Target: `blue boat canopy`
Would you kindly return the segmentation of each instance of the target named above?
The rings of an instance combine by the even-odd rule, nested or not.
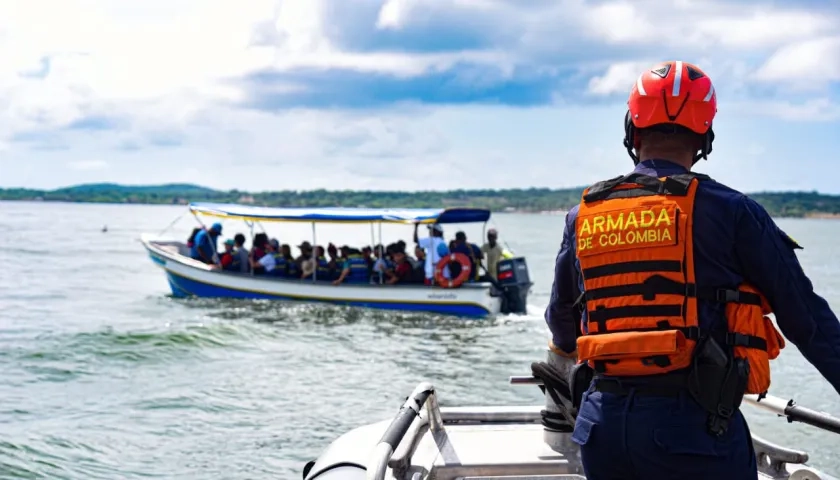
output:
[[[422,223],[426,224],[439,223],[474,223],[485,222],[490,218],[491,212],[485,209],[468,208],[418,209],[414,208],[398,209],[348,208],[281,208],[263,207],[234,204],[204,203],[190,203],[189,208],[192,213],[220,217],[252,221],[300,222],[332,223],[373,222],[398,223]]]

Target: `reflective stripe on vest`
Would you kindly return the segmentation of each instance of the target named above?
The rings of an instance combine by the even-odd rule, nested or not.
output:
[[[280,253],[272,253],[275,260],[275,267],[270,273],[274,275],[282,276],[286,276],[288,272],[288,263],[285,257]]]
[[[369,271],[367,263],[361,255],[351,254],[347,258],[350,263],[350,271],[347,280],[355,282],[369,282]]]
[[[330,279],[332,273],[329,267],[329,263],[327,259],[323,256],[317,258],[316,274],[316,278],[325,280]]]
[[[698,299],[727,303],[726,314],[730,331],[719,341],[733,347],[736,356],[749,358],[751,369],[747,393],[761,393],[769,386],[769,359],[776,358],[784,341],[764,314],[771,312],[761,293],[747,284],[736,289],[697,285],[695,281],[693,245],[693,217],[695,196],[699,181],[711,180],[704,175],[688,173],[659,179],[635,173],[596,184],[585,190],[576,221],[576,251],[584,282],[584,292],[578,301],[585,314],[582,318],[582,335],[578,340],[578,358],[587,362],[599,373],[621,376],[652,375],[690,367],[694,347],[707,326],[698,319]]]
[[[296,278],[300,276],[300,272],[299,265],[292,259],[286,259],[287,271],[287,275],[291,277],[295,277]]]

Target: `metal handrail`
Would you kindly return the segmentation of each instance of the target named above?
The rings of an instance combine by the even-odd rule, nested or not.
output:
[[[803,423],[831,432],[840,434],[840,418],[835,417],[827,413],[813,410],[796,404],[793,399],[787,400],[778,397],[767,395],[745,395],[744,400],[752,405],[787,418],[788,422],[798,422]]]
[[[434,386],[427,382],[421,382],[408,397],[372,452],[367,467],[367,480],[384,480],[388,464],[396,449],[402,441],[414,420],[419,416],[424,405],[428,405],[430,428],[434,431],[439,431],[443,426],[440,410],[436,399]]]
[[[797,404],[792,399],[788,400],[770,395],[760,395],[748,394],[744,396],[744,401],[754,406],[787,418],[789,422],[798,422],[807,424],[823,430],[840,434],[840,419],[825,412],[816,411]],[[533,376],[509,376],[509,383],[515,385],[543,385],[543,380]]]

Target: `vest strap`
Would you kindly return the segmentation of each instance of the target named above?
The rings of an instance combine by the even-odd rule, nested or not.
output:
[[[724,343],[733,347],[738,346],[762,350],[767,351],[767,344],[766,340],[760,337],[734,332],[726,332]]]
[[[586,300],[596,300],[614,297],[640,295],[647,301],[654,301],[657,294],[681,295],[721,303],[737,303],[757,305],[761,306],[761,300],[758,294],[732,289],[698,286],[693,283],[684,283],[672,280],[660,275],[652,275],[641,283],[599,288],[585,292]]]
[[[607,321],[615,319],[639,317],[681,317],[683,312],[683,304],[676,304],[674,305],[627,306],[609,308],[605,307],[599,307],[594,310],[588,312],[588,321],[605,325]],[[606,328],[599,328],[599,331],[606,331]]]
[[[647,260],[645,261],[632,261],[609,264],[595,267],[584,268],[582,272],[584,279],[592,279],[607,276],[632,273],[672,272],[677,273],[682,272],[682,262],[674,260]]]
[[[660,179],[656,177],[633,172],[627,175],[597,183],[588,189],[582,199],[584,203],[617,198],[629,198],[653,195],[667,195],[686,196],[691,183],[695,178],[699,180],[711,180],[708,176],[695,173],[678,174]],[[618,189],[618,187],[625,185],[633,187]]]

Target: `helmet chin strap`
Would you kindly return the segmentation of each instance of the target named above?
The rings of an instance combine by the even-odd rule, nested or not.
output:
[[[634,150],[636,146],[638,130],[633,124],[631,114],[628,108],[625,117],[625,135],[623,143],[629,155],[633,161],[634,166],[639,164],[640,160],[637,154]],[[700,149],[693,157],[692,165],[696,164],[701,159],[708,159],[708,154],[712,152],[712,146],[715,136],[711,125],[707,132],[702,135],[703,143]],[[661,127],[672,127],[670,128],[664,128],[660,130],[669,130],[673,133],[679,126],[666,124]]]

